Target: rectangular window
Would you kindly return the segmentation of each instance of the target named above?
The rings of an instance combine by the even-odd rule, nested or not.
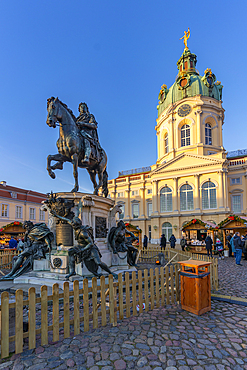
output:
[[[232,195],[232,211],[235,213],[241,213],[241,195]]]
[[[119,219],[124,219],[125,211],[125,205],[121,205],[121,207],[122,213],[119,213]]]
[[[40,209],[39,212],[39,220],[41,221],[45,221],[45,211]]]
[[[240,178],[240,177],[236,178],[232,178],[231,180],[231,183],[232,185],[239,184],[241,183]]]
[[[133,218],[138,218],[139,216],[139,204],[133,204],[132,207],[132,212]]]
[[[118,197],[124,197],[124,193],[123,192],[119,192],[118,195]]]
[[[139,191],[138,193],[138,190],[134,190],[133,192],[132,190],[132,196],[134,196],[138,195]]]
[[[35,220],[35,208],[30,208],[29,211],[29,219],[31,220]]]
[[[148,202],[150,203],[147,203],[147,209],[148,217],[150,217],[152,213],[152,203]]]
[[[2,208],[1,216],[4,217],[8,217],[8,205],[6,204],[2,204],[1,210]]]
[[[147,192],[148,194],[152,194],[152,189],[148,189]]]
[[[21,219],[22,217],[22,207],[20,206],[16,206],[16,217],[17,219]]]

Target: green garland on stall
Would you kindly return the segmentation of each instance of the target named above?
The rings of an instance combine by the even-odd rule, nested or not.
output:
[[[183,230],[187,227],[193,224],[199,224],[204,227],[207,225],[202,221],[198,219],[193,219],[189,221],[184,225],[183,224],[182,230]]]
[[[0,229],[0,232],[3,232],[6,228],[17,225],[23,227],[23,224],[21,222],[15,221],[13,222],[8,224],[4,226]]]
[[[142,230],[141,229],[137,229],[137,227],[129,223],[125,223],[125,224],[126,227],[130,227],[136,229],[136,231],[140,232],[141,234]]]
[[[219,228],[223,227],[226,224],[230,221],[235,221],[239,222],[244,223],[247,221],[245,220],[240,217],[236,215],[229,215],[229,216],[218,224]]]

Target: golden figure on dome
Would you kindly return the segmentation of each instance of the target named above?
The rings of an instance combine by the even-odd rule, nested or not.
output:
[[[184,30],[184,35],[181,39],[180,37],[180,40],[184,39],[183,41],[185,46],[185,50],[188,50],[187,41],[189,39],[190,35],[190,30],[189,27],[187,32],[185,31]]]

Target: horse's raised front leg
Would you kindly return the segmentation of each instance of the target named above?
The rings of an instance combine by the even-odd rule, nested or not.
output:
[[[52,170],[58,169],[62,169],[63,167],[63,163],[70,160],[67,157],[60,154],[57,154],[53,155],[49,155],[47,158],[47,170],[51,178],[55,179],[56,175],[55,174]],[[58,162],[53,165],[51,165],[52,160],[53,161],[57,161]]]
[[[73,173],[75,181],[75,185],[74,188],[70,191],[73,192],[77,192],[79,190],[78,177],[78,156],[75,152],[71,157],[73,166]]]

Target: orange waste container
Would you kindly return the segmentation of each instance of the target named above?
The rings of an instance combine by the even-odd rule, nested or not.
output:
[[[178,263],[181,265],[180,278],[181,276],[181,305],[182,309],[186,310],[195,314],[200,315],[206,312],[211,310],[211,296],[210,277],[209,266],[211,262],[200,261],[196,260],[179,261]]]

